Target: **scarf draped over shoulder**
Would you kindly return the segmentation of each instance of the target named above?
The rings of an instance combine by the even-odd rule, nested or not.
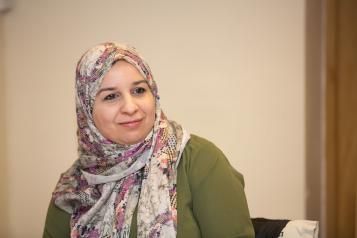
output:
[[[132,219],[135,210],[137,207],[137,229],[138,237],[176,237],[177,223],[176,196],[176,186],[177,166],[184,147],[189,138],[188,133],[178,124],[166,118],[160,107],[158,91],[149,66],[137,52],[134,48],[111,42],[96,45],[87,51],[79,60],[76,70],[76,101],[78,148],[79,157],[69,169],[61,175],[52,197],[56,205],[71,214],[71,238],[82,237],[88,238],[105,237],[129,237]],[[154,125],[152,130],[143,141],[133,145],[122,145],[114,143],[103,137],[94,124],[92,114],[94,102],[104,76],[117,60],[124,60],[136,67],[147,82],[155,98],[155,104],[156,108]]]

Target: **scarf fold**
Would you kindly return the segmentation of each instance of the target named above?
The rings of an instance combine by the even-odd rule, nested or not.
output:
[[[139,55],[134,48],[114,43],[103,43],[92,48],[85,53],[79,61],[76,70],[76,107],[78,128],[77,132],[79,157],[69,169],[61,175],[52,197],[56,205],[71,214],[71,238],[84,237],[88,238],[105,237],[129,237],[132,219],[136,206],[138,211],[137,218],[137,229],[138,237],[176,237],[177,224],[176,195],[177,166],[183,150],[189,138],[189,134],[177,123],[166,118],[160,107],[156,84],[152,76],[149,66]],[[114,143],[103,137],[93,123],[92,113],[95,97],[104,76],[117,60],[124,60],[136,67],[146,80],[156,100],[155,122],[152,130],[143,141],[136,144],[127,146]]]

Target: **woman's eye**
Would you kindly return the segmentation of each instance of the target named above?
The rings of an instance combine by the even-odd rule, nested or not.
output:
[[[104,97],[105,102],[106,101],[109,101],[114,99],[118,97],[118,94],[114,93],[110,94]]]
[[[146,92],[146,89],[142,87],[137,87],[139,88],[134,88],[132,92],[134,95],[138,95],[142,94]]]

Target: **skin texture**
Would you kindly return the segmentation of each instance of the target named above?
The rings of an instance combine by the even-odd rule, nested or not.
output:
[[[155,99],[145,79],[133,65],[125,61],[117,61],[112,67],[103,79],[99,90],[96,97],[93,109],[93,119],[96,127],[105,138],[122,145],[130,145],[135,144],[145,139],[153,127],[155,119]]]

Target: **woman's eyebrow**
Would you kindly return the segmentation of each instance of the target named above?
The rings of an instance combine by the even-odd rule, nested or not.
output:
[[[144,80],[140,80],[133,82],[133,85],[137,85],[142,83],[146,83],[147,85],[147,80],[143,79]]]
[[[105,87],[107,88],[102,88],[98,90],[97,95],[98,95],[103,92],[106,91],[112,91],[116,90],[116,87]],[[134,85],[138,85],[142,83],[146,83],[148,86],[148,84],[147,80],[143,79],[144,80],[139,80],[132,83]]]
[[[103,92],[106,91],[113,91],[117,89],[114,87],[108,87],[106,88],[102,88],[98,90],[97,95],[98,95]]]

